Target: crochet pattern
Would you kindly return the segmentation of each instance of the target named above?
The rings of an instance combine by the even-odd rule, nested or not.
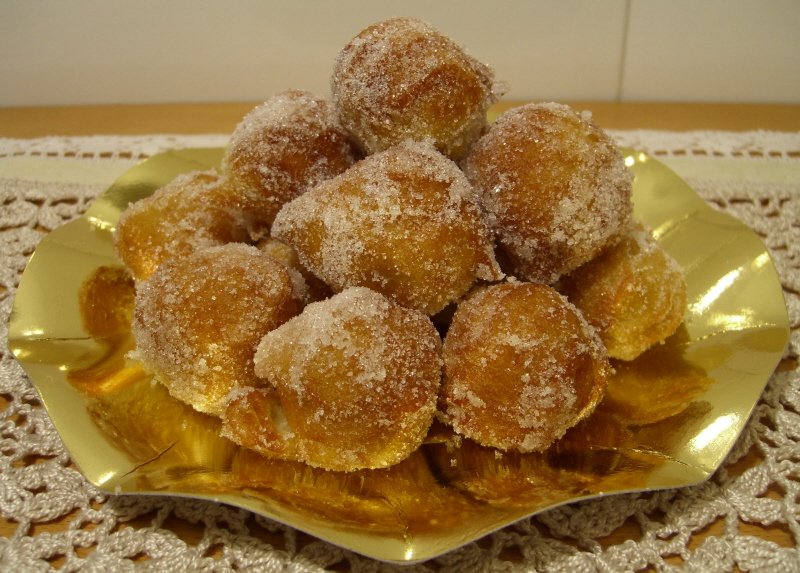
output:
[[[800,571],[800,366],[800,133],[767,133],[610,131],[619,144],[650,153],[681,175],[711,206],[739,218],[762,238],[776,263],[783,287],[792,331],[786,355],[770,381],[742,435],[721,468],[708,481],[693,487],[647,493],[618,495],[561,506],[531,517],[436,559],[401,570],[408,573],[475,570],[592,572],[597,571]],[[0,569],[10,571],[142,570],[167,571],[323,571],[329,569],[360,571],[393,571],[394,567],[359,556],[247,511],[221,504],[167,496],[114,496],[103,493],[86,481],[72,464],[31,383],[7,348],[9,315],[21,273],[41,238],[52,229],[79,216],[116,176],[141,159],[175,147],[225,146],[227,135],[200,136],[100,137],[21,140],[0,139],[0,504],[0,516],[16,526],[12,536],[0,540]],[[758,535],[764,530],[776,532],[779,544]]]

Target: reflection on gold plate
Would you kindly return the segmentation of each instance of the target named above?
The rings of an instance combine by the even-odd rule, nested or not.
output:
[[[111,493],[176,494],[224,502],[254,511],[341,546],[380,560],[408,563],[433,558],[520,519],[556,505],[602,495],[690,485],[706,479],[720,465],[742,429],[789,341],[788,317],[778,276],[762,241],[739,221],[709,208],[682,180],[660,163],[640,153],[625,150],[627,163],[634,173],[635,214],[653,229],[658,241],[685,268],[689,298],[684,325],[671,339],[628,364],[619,364],[607,398],[595,413],[543,454],[502,453],[453,436],[445,427],[433,427],[425,444],[406,461],[388,469],[340,473],[314,469],[299,463],[265,459],[218,436],[218,421],[178,402],[124,356],[132,347],[129,325],[134,286],[113,252],[111,234],[122,208],[186,171],[217,167],[222,149],[187,149],[157,155],[127,172],[79,219],[55,230],[41,242],[21,279],[10,323],[9,346],[34,383],[75,463],[92,483]]]

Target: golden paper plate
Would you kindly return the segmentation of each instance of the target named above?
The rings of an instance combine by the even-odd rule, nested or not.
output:
[[[559,504],[610,494],[690,485],[706,479],[719,466],[742,429],[785,348],[789,335],[788,318],[778,275],[761,240],[739,221],[709,208],[682,180],[660,163],[640,153],[626,152],[626,162],[634,173],[635,214],[653,229],[659,242],[685,268],[689,299],[684,326],[671,339],[629,364],[617,364],[619,374],[598,411],[543,454],[501,454],[465,440],[456,448],[445,428],[433,428],[426,444],[406,461],[390,469],[341,473],[317,470],[298,463],[267,460],[218,437],[218,421],[177,402],[124,356],[132,346],[128,324],[133,298],[132,283],[112,250],[111,232],[123,207],[186,171],[218,166],[222,149],[190,149],[157,155],[127,172],[79,219],[55,230],[41,242],[21,279],[10,323],[9,346],[34,383],[74,462],[91,482],[108,492],[181,495],[224,502],[254,511],[361,554],[386,561],[410,563],[435,557],[513,522]]]

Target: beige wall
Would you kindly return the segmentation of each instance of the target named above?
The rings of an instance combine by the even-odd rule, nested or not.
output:
[[[498,0],[494,1],[352,0],[326,1],[164,0],[112,1],[90,0],[0,0],[0,105],[30,105],[199,101],[256,101],[287,88],[305,89],[321,95],[328,95],[328,77],[334,56],[342,45],[366,25],[392,15],[409,15],[428,20],[468,49],[471,54],[494,67],[498,77],[511,84],[507,99],[572,99],[800,102],[800,0],[574,0],[552,1]]]

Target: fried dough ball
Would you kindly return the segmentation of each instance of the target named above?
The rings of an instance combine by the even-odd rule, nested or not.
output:
[[[170,392],[176,398],[205,413],[220,414],[224,398],[234,388],[257,383],[253,362],[256,348],[262,336],[298,313],[300,305],[288,272],[284,266],[252,246],[231,243],[198,251],[187,256],[166,261],[148,280],[137,284],[132,332],[137,345],[136,356]]]
[[[612,140],[592,122],[588,114],[580,114],[562,103],[526,104],[501,115],[488,131],[471,149],[463,164],[468,179],[476,187],[495,233],[503,256],[508,259],[511,273],[528,280],[548,284],[593,258],[629,227],[632,210],[632,178]]]
[[[494,258],[491,239],[473,192],[463,174],[454,163],[436,151],[430,142],[408,141],[377,154],[371,155],[337,177],[323,183],[287,204],[276,217],[272,235],[296,248],[301,263],[337,291],[352,286],[365,286],[389,296],[404,305],[432,315],[468,291],[477,279],[494,280],[503,277]]]
[[[429,319],[419,312],[405,308],[366,288],[354,286],[324,301],[309,304],[300,315],[263,337],[255,356],[255,373],[269,383],[268,387],[245,389],[233,393],[223,416],[223,434],[237,443],[271,457],[305,462],[313,466],[340,471],[391,466],[409,456],[422,442],[433,419],[441,374],[441,341]]]
[[[442,391],[443,418],[459,433],[486,446],[523,452],[543,451],[570,428],[590,414],[602,397],[611,369],[603,347],[596,334],[577,309],[551,287],[539,284],[512,282],[480,288],[460,303],[444,341],[445,376]]]
[[[149,196],[130,204],[121,215],[114,234],[114,244],[119,257],[137,280],[147,279],[162,262],[174,257],[183,257],[198,249],[243,240],[246,236],[239,212],[218,174],[212,171],[196,171],[181,175]]]
[[[675,332],[683,320],[687,299],[686,286],[682,269],[657,243],[649,230],[637,224],[621,241],[605,250],[602,254],[565,277],[559,288],[581,311],[598,332],[612,358],[632,360],[652,346],[663,341]]]
[[[332,293],[329,287],[301,264],[295,250],[289,245],[272,237],[268,237],[258,242],[257,246],[262,252],[284,264],[290,272],[295,288],[304,304],[321,300],[329,297]]]
[[[383,150],[408,138],[417,139],[432,138],[441,152],[454,159],[460,158],[485,128],[487,108],[502,95],[503,88],[495,84],[492,70],[468,55],[462,48],[428,24],[415,19],[395,18],[372,25],[361,32],[343,48],[336,58],[331,80],[333,99],[341,122],[355,138],[363,151],[368,154]]]
[[[252,238],[257,239],[266,235],[273,220],[282,205],[316,184],[343,171],[356,160],[348,135],[338,122],[329,102],[302,91],[291,90],[275,95],[250,111],[234,129],[223,160],[223,169],[226,179],[240,202],[248,220],[248,225]]]

